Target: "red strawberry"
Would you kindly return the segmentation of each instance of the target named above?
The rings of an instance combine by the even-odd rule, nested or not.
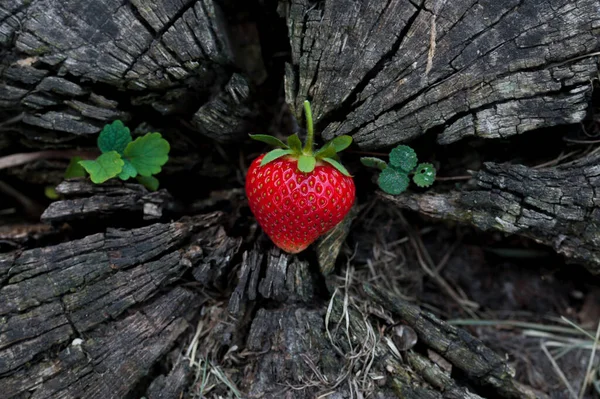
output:
[[[277,246],[289,253],[297,253],[303,251],[320,236],[329,231],[344,219],[354,203],[355,197],[355,186],[352,178],[344,167],[334,159],[337,153],[350,145],[352,140],[350,136],[340,136],[328,143],[314,154],[312,148],[313,129],[310,105],[306,100],[305,107],[307,122],[307,142],[303,149],[297,134],[288,137],[288,145],[271,136],[261,135],[252,135],[253,138],[282,148],[261,155],[253,161],[248,171],[245,188],[250,208],[263,230]]]
[[[289,156],[279,159],[260,167],[264,154],[253,161],[248,171],[246,182],[246,190],[250,208],[264,231],[278,247],[289,253],[298,253],[305,249],[320,236],[330,230],[342,221],[353,205],[355,197],[355,186],[352,178],[344,175],[327,163],[318,163],[312,173],[304,173],[299,171],[297,166],[298,160]]]

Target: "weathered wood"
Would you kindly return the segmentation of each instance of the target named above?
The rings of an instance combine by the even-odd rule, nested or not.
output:
[[[317,125],[327,139],[343,134],[351,134],[359,146],[366,149],[384,147],[412,139],[429,131],[437,131],[439,143],[450,143],[467,136],[506,137],[542,127],[579,122],[584,118],[591,88],[590,80],[598,73],[598,67],[594,54],[600,47],[600,6],[597,0],[562,0],[549,2],[538,0],[482,1],[473,0],[367,1],[335,0],[317,3],[307,0],[283,0],[292,50],[292,61],[286,69],[286,97],[297,117],[301,117],[303,100],[310,98]]]
[[[455,366],[464,371],[468,378],[478,384],[493,387],[502,397],[511,398],[537,398],[537,394],[527,387],[523,386],[515,381],[515,373],[503,358],[484,345],[482,342],[463,330],[447,324],[430,313],[422,310],[417,306],[409,303],[402,299],[394,297],[382,290],[368,284],[363,284],[363,288],[369,297],[377,303],[401,317],[403,321],[413,328],[422,342],[436,351]]]
[[[285,253],[278,248],[274,247],[265,255],[258,245],[250,251],[244,252],[242,262],[238,271],[238,281],[229,301],[229,310],[231,314],[238,316],[245,312],[248,301],[255,301],[259,299],[271,299],[281,302],[293,303],[297,301],[306,303],[310,303],[314,298],[316,280],[309,269],[309,264]]]
[[[354,394],[371,394],[377,398],[482,398],[473,390],[491,386],[501,398],[542,398],[546,396],[517,383],[505,360],[464,331],[451,326],[420,310],[417,306],[403,302],[366,286],[367,297],[348,299],[338,292],[328,306],[310,309],[301,303],[292,304],[288,302],[279,309],[259,309],[252,323],[246,344],[246,348],[259,355],[242,385],[250,398],[311,398],[327,392],[329,396],[342,398]],[[437,351],[455,366],[466,373],[468,380],[456,380],[421,355],[411,349],[398,349],[394,346],[390,328],[384,330],[351,304],[365,302],[369,297],[397,315],[406,323],[413,326],[424,344]]]
[[[334,381],[340,372],[340,364],[343,360],[328,343],[325,335],[323,319],[325,313],[320,310],[309,310],[292,306],[282,310],[273,310],[259,309],[253,321],[248,337],[247,346],[249,350],[264,353],[256,362],[252,372],[252,378],[245,381],[248,398],[313,398],[320,390],[319,386],[311,386],[310,380],[320,381],[311,368],[311,363],[319,365],[317,371]],[[346,385],[339,390],[346,391]],[[321,389],[326,385],[321,381]]]
[[[481,399],[481,397],[465,388],[458,385],[448,374],[444,372],[435,364],[430,360],[410,350],[407,354],[407,359],[411,367],[421,374],[425,380],[425,381],[443,392],[443,398],[448,399]]]
[[[111,229],[76,240],[56,245],[0,255],[0,375],[5,397],[12,397],[30,391],[33,398],[74,397],[99,398],[122,398],[132,391],[188,327],[186,319],[200,304],[199,295],[173,284],[191,268],[201,267],[205,255],[210,256],[210,241],[201,235],[218,224],[222,214],[215,213],[183,219],[172,223],[159,223],[131,230]],[[166,379],[183,385],[184,371],[177,368]],[[155,393],[164,390],[158,381],[150,391]],[[238,247],[229,248],[233,253],[220,255],[233,258]],[[72,341],[71,345],[57,352],[53,349]]]
[[[474,177],[475,183],[474,187],[447,193],[428,192],[423,194],[408,193],[398,196],[380,195],[395,204],[434,217],[469,224],[486,231],[498,231],[526,236],[551,247],[570,261],[583,264],[594,274],[600,273],[600,199],[597,194],[600,189],[600,155],[596,154],[584,158],[571,165],[552,167],[545,169],[534,169],[519,165],[488,163]]]
[[[182,398],[188,387],[191,375],[191,370],[188,364],[182,359],[181,359],[166,376],[162,375],[156,378],[150,385],[147,392],[147,399],[178,399]]]
[[[236,64],[226,18],[214,0],[193,1],[163,0],[157,2],[101,0],[82,8],[78,2],[6,0],[0,3],[0,75],[4,83],[0,88],[0,110],[6,110],[10,116],[23,111],[22,122],[10,128],[38,142],[74,140],[75,136],[97,134],[105,123],[118,119],[128,121],[142,106],[150,106],[160,115],[187,114],[188,122],[194,121],[202,133],[223,141],[241,136],[252,111],[252,82],[242,74],[231,74]]]
[[[90,221],[96,218],[112,216],[127,215],[131,222],[137,215],[142,216],[141,220],[149,220],[160,219],[163,215],[165,209],[174,208],[176,203],[169,193],[164,190],[149,192],[140,184],[128,184],[117,181],[107,183],[103,185],[96,185],[86,180],[75,180],[62,182],[56,188],[56,192],[68,198],[63,200],[52,202],[41,216],[41,221],[53,223],[67,221],[86,220]]]
[[[234,256],[238,251],[242,243],[242,237],[229,237],[222,226],[213,226],[195,235],[193,240],[199,245],[192,247],[194,254],[193,259],[196,266],[193,271],[193,275],[195,279],[204,285],[211,286],[226,287],[227,283],[224,279],[229,273],[234,260]]]

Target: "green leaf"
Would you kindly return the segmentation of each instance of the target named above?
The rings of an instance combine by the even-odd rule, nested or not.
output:
[[[263,166],[283,156],[292,154],[294,150],[288,149],[274,149],[266,154],[262,160],[260,166]]]
[[[319,159],[327,158],[331,158],[336,156],[337,152],[332,142],[329,142],[324,146],[316,152],[315,156]]]
[[[360,160],[362,164],[368,167],[375,168],[382,170],[386,169],[388,164],[384,161],[378,158],[372,157],[361,157]]]
[[[115,151],[111,151],[100,155],[96,160],[83,160],[78,162],[90,175],[92,182],[97,183],[102,183],[118,175],[123,168],[124,162],[121,158],[120,154]]]
[[[389,159],[392,166],[399,168],[408,173],[417,165],[417,156],[415,152],[411,147],[404,145],[400,145],[393,149],[390,153]]]
[[[334,147],[336,152],[338,152],[342,151],[351,145],[353,140],[351,136],[347,135],[343,135],[335,138],[331,141],[331,142]]]
[[[160,133],[147,133],[145,136],[139,137],[134,141],[128,144],[125,149],[124,154],[129,160],[140,176],[150,176],[160,172],[162,167],[168,160],[168,154],[170,150],[170,144],[163,138]]]
[[[298,160],[298,168],[301,172],[308,173],[312,172],[314,170],[316,163],[316,158],[313,156],[305,155],[301,155]]]
[[[249,135],[252,139],[263,142],[272,146],[286,148],[290,148],[280,140],[275,137],[268,135],[256,134],[258,135]]]
[[[149,190],[151,191],[155,191],[159,188],[159,183],[158,179],[152,176],[137,176],[137,180],[142,184]]]
[[[392,168],[385,168],[380,174],[378,180],[378,184],[381,189],[388,194],[397,195],[405,191],[407,188],[410,182],[407,174]]]
[[[331,158],[323,158],[322,160],[328,163],[338,170],[340,172],[345,175],[350,177],[351,176],[347,169],[340,163],[337,161]]]
[[[294,150],[296,153],[300,153],[302,150],[302,144],[297,134],[292,134],[294,135],[289,136],[287,140],[287,143],[290,149]]]
[[[118,176],[121,180],[126,180],[132,177],[136,177],[138,174],[137,170],[127,158],[123,158],[124,164],[123,168],[121,172]]]
[[[70,159],[70,162],[65,172],[64,177],[66,179],[74,178],[79,177],[86,177],[86,173],[85,169],[78,163],[83,159],[79,156],[75,156]]]
[[[417,166],[413,179],[413,180],[417,186],[422,187],[427,187],[432,185],[435,179],[436,175],[436,170],[434,166],[430,163],[422,163]]]
[[[60,196],[56,191],[55,187],[53,186],[46,186],[44,190],[44,192],[45,196],[51,200],[57,200],[61,197]]]
[[[102,153],[106,153],[111,151],[115,151],[122,155],[127,145],[132,141],[132,137],[128,128],[119,120],[115,120],[112,124],[105,125],[98,138],[97,142],[98,146]]]

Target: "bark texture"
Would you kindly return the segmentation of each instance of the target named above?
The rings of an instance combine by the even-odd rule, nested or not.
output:
[[[310,308],[301,303],[286,301],[286,306],[278,309],[259,309],[252,322],[247,341],[247,349],[260,354],[243,382],[249,398],[312,398],[327,393],[332,397],[341,398],[368,392],[376,398],[481,398],[472,387],[491,390],[500,398],[543,398],[547,397],[515,382],[514,373],[503,359],[466,332],[451,326],[413,305],[397,299],[368,285],[364,285],[366,297],[346,297],[341,291],[337,291],[328,305]],[[470,386],[457,381],[427,358],[412,349],[398,349],[393,342],[393,329],[360,312],[356,305],[367,300],[388,310],[417,332],[418,340],[446,358],[452,365],[466,372]]]
[[[158,219],[163,218],[163,210],[176,207],[174,201],[170,194],[164,190],[149,193],[141,184],[122,184],[118,182],[109,182],[103,185],[96,185],[86,180],[64,181],[56,187],[57,194],[64,196],[68,199],[51,203],[41,216],[43,222],[55,223],[78,220],[90,222],[95,219],[109,217],[122,217],[126,215],[131,218],[140,215],[146,220]]]
[[[200,305],[202,296],[175,283],[188,271],[202,266],[218,243],[209,241],[222,216],[220,212],[187,218],[173,223],[157,223],[134,229],[111,229],[53,246],[0,254],[0,316],[0,380],[4,397],[57,398],[123,398],[149,386],[147,397],[177,398],[187,387],[189,370],[180,361],[167,376],[159,376],[150,384],[144,382],[151,371],[175,345],[184,333],[192,334],[188,322]],[[220,253],[224,257],[234,257],[237,247],[230,254]],[[81,216],[75,212],[73,218]]]
[[[456,1],[434,0],[406,1],[400,0],[359,2],[348,0],[335,0],[317,3],[307,0],[290,0],[282,3],[287,18],[293,59],[286,69],[286,95],[297,117],[301,116],[303,100],[312,99],[314,119],[326,139],[349,133],[362,148],[371,149],[389,146],[412,139],[430,131],[436,132],[438,143],[447,144],[469,136],[492,138],[506,137],[542,127],[579,122],[585,117],[591,88],[590,79],[597,75],[598,67],[596,57],[591,54],[600,48],[600,2],[596,0],[559,0],[555,1],[529,0],[490,1],[464,0]]]
[[[594,274],[600,273],[600,189],[600,156],[596,154],[587,157],[571,165],[539,169],[534,169],[519,165],[486,163],[483,169],[476,173],[474,187],[448,193],[407,193],[399,196],[381,195],[396,205],[437,218],[462,222],[487,231],[493,230],[526,236],[551,247],[571,261],[582,263]]]
[[[248,398],[311,398],[325,394],[340,399],[372,392],[374,398],[544,398],[517,383],[507,361],[465,331],[451,326],[421,309],[365,284],[361,295],[322,277],[336,269],[336,258],[359,208],[318,244],[317,256],[290,256],[252,236],[253,228],[232,199],[244,194],[238,190],[214,191],[191,206],[204,214],[176,219],[180,205],[165,191],[150,193],[140,186],[119,182],[97,185],[75,180],[61,183],[56,190],[63,198],[47,208],[42,217],[56,241],[67,236],[58,226],[85,226],[68,241],[25,248],[23,236],[9,232],[10,252],[0,254],[0,385],[6,398],[180,398],[191,390],[192,371],[181,347],[194,339],[193,325],[207,314],[198,309],[213,290],[231,296],[210,305],[219,322],[209,323],[197,350],[250,358],[236,382]],[[288,0],[279,2],[290,33],[291,61],[285,69],[285,93],[294,113],[300,118],[302,101],[311,97],[317,126],[325,138],[350,133],[362,148],[381,148],[436,131],[438,143],[451,143],[468,136],[506,137],[544,126],[579,122],[586,113],[591,78],[599,71],[592,53],[599,48],[600,8],[599,0],[414,1]],[[176,117],[215,140],[234,142],[247,133],[244,126],[257,113],[254,82],[239,70],[227,20],[214,0],[100,0],[89,2],[53,0],[0,0],[0,116],[12,119],[5,127],[19,135],[0,136],[0,151],[15,145],[69,147],[94,137],[105,123],[118,119]],[[532,237],[599,272],[598,155],[567,167],[534,170],[519,166],[489,164],[476,175],[477,187],[463,192],[412,194],[386,198],[401,206],[431,215]],[[197,161],[199,181],[226,179],[233,156],[221,172],[207,158]],[[414,331],[420,347],[396,347],[392,328],[402,323]],[[428,349],[444,357],[459,373],[450,374],[424,355]],[[227,215],[238,229],[250,231],[248,240],[230,234],[225,226]],[[204,212],[222,205],[232,214]],[[176,157],[183,170],[193,162]],[[260,70],[251,70],[253,75],[265,79]],[[208,343],[209,334],[222,335]],[[189,142],[178,140],[185,151]],[[165,362],[173,353],[178,360]]]
[[[22,122],[12,127],[33,141],[64,142],[77,136],[97,134],[104,124],[117,119],[128,120],[138,111],[151,109],[160,116],[179,115],[191,122],[203,133],[217,140],[226,141],[244,134],[243,126],[249,122],[255,105],[252,95],[252,81],[240,74],[231,74],[235,61],[226,20],[216,2],[209,0],[162,0],[158,2],[106,0],[94,1],[83,6],[79,1],[37,0],[2,0],[0,4],[0,47],[4,50],[0,62],[0,107],[9,118],[20,113]],[[225,124],[228,128],[225,135],[221,129]]]

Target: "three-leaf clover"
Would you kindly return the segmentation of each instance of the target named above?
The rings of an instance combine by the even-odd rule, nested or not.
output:
[[[115,177],[125,180],[135,178],[150,190],[154,191],[158,189],[159,181],[151,175],[159,173],[164,165],[168,160],[168,154],[170,150],[170,146],[160,133],[149,133],[133,140],[129,129],[119,119],[105,126],[98,137],[97,144],[102,153],[96,160],[80,160],[76,163],[84,168],[90,176],[92,182],[99,184]]]
[[[378,178],[377,182],[380,188],[385,192],[389,194],[396,195],[400,194],[407,189],[410,181],[409,175],[413,174],[412,179],[415,184],[420,187],[428,187],[432,185],[436,176],[436,168],[430,163],[422,163],[417,165],[418,160],[415,152],[411,147],[404,145],[399,145],[390,151],[389,160],[389,164],[379,158],[369,157],[362,157],[361,161],[365,166],[379,169],[381,171]]]

